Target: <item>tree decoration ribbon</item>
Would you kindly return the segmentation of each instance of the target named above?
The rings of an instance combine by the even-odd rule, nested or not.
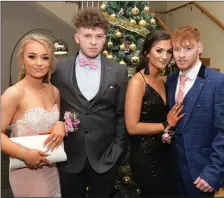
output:
[[[151,32],[147,29],[140,26],[136,24],[130,24],[130,21],[123,19],[116,18],[116,20],[111,19],[109,14],[106,12],[102,12],[103,14],[109,22],[110,24],[118,26],[132,32],[134,32],[144,37],[146,37],[147,34]]]

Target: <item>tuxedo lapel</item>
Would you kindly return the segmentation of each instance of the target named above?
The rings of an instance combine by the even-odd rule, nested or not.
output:
[[[81,92],[79,88],[77,83],[76,72],[75,68],[76,64],[75,64],[77,56],[78,56],[78,51],[77,53],[73,60],[70,62],[71,66],[70,68],[71,68],[69,72],[70,72],[70,81],[72,86],[72,90],[75,97],[80,104],[85,108],[86,108],[88,100],[84,99],[85,98]]]
[[[202,64],[201,68],[200,69],[197,77],[194,84],[187,94],[186,95],[183,101],[184,108],[183,111],[185,114],[185,115],[182,119],[182,126],[181,128],[183,129],[190,116],[192,112],[196,102],[206,82],[206,78],[207,74],[205,65]]]
[[[102,55],[101,57],[101,76],[99,90],[96,95],[93,101],[94,102],[91,102],[88,108],[91,108],[93,105],[94,104],[99,100],[103,93],[106,89],[108,87],[108,83],[111,76],[111,73],[113,69],[107,62],[105,58]]]

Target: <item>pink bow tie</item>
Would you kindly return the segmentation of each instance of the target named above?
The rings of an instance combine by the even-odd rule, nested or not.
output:
[[[94,71],[97,67],[97,64],[95,60],[91,60],[89,61],[82,58],[80,58],[79,61],[79,65],[82,67],[86,65],[89,65]]]

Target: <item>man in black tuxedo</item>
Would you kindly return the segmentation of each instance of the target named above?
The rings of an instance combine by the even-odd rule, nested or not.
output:
[[[64,115],[65,111],[75,111],[78,115],[80,122],[78,129],[68,134],[64,141],[65,150],[68,158],[67,161],[59,164],[60,183],[63,197],[84,197],[86,185],[88,188],[88,193],[89,197],[110,197],[116,180],[118,166],[125,148],[125,142],[127,135],[124,119],[124,103],[128,79],[127,68],[107,59],[101,55],[106,38],[106,34],[108,26],[108,22],[99,10],[92,8],[88,8],[77,13],[73,20],[77,32],[74,36],[75,41],[80,45],[80,49],[73,57],[58,61],[55,72],[52,77],[52,83],[60,90],[61,98],[61,106],[60,110],[61,116],[61,121],[64,121]]]

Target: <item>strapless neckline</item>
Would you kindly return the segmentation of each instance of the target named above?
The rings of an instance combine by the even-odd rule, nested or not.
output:
[[[23,119],[26,115],[27,114],[32,111],[36,110],[40,110],[47,113],[50,113],[56,109],[57,111],[58,109],[57,104],[54,104],[52,108],[49,110],[47,110],[42,107],[33,107],[26,110],[20,118],[15,121],[16,122],[10,125],[12,126],[17,124],[17,122],[18,122],[22,120],[23,120]]]
[[[20,118],[15,121],[15,123],[11,124],[11,128],[12,134],[11,132],[12,137],[25,136],[37,135],[41,132],[48,130],[59,120],[59,109],[58,109],[56,104],[49,110],[47,110],[41,107],[34,107],[30,108],[24,112]]]

